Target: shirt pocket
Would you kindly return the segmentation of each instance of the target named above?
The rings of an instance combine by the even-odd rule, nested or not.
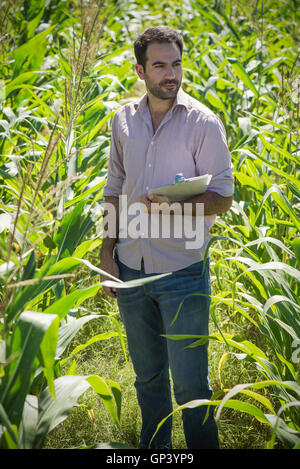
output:
[[[196,167],[192,152],[188,145],[183,139],[177,138],[179,139],[171,139],[157,144],[157,149],[155,161],[155,181],[157,186],[174,183],[176,174],[182,173],[185,178],[196,177]]]

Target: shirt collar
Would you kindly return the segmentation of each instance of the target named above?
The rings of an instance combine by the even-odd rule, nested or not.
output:
[[[190,106],[188,94],[183,91],[182,88],[180,88],[177,94],[173,107],[174,108],[181,105],[183,106],[188,110]]]

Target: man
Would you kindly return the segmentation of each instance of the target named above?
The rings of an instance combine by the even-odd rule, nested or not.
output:
[[[210,295],[209,260],[203,265],[204,254],[209,238],[208,231],[215,221],[216,215],[226,212],[231,207],[233,190],[232,166],[222,122],[209,109],[181,90],[183,41],[178,33],[165,27],[150,28],[135,41],[136,71],[140,79],[145,82],[146,94],[139,102],[122,106],[116,113],[113,120],[111,146],[107,182],[104,189],[105,202],[115,207],[117,234],[106,236],[103,240],[101,255],[101,269],[124,281],[170,272],[170,274],[138,287],[114,290],[104,286],[105,293],[117,297],[120,313],[125,325],[130,353],[136,375],[135,385],[142,416],[142,425],[139,448],[171,448],[171,418],[167,419],[153,439],[153,435],[159,422],[172,411],[169,369],[171,374],[176,401],[180,405],[195,399],[210,399],[212,392],[209,384],[207,346],[186,348],[193,339],[174,340],[163,337],[168,334],[208,334]],[[204,241],[201,247],[187,248],[185,235],[179,238],[172,233],[168,238],[144,236],[121,235],[119,211],[119,203],[125,195],[128,207],[139,202],[143,203],[150,216],[157,211],[157,204],[163,202],[168,206],[171,202],[165,197],[148,195],[151,188],[173,183],[176,173],[182,173],[186,179],[209,173],[212,177],[207,190],[202,194],[180,202],[184,222],[187,215],[197,215],[197,207],[204,207]],[[209,417],[205,420],[207,409],[206,405],[183,410],[183,424],[187,446],[194,449],[219,447],[217,428],[210,408]]]

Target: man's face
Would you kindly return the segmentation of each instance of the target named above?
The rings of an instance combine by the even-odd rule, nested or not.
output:
[[[145,81],[146,87],[148,92],[158,99],[167,100],[174,99],[176,96],[180,87],[182,78],[182,64],[180,51],[176,43],[157,43],[155,42],[148,45],[147,50],[145,71],[142,65],[136,65],[136,70],[140,78]]]

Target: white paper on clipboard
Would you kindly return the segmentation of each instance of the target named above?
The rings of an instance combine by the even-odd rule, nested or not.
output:
[[[174,182],[173,184],[160,186],[161,187],[154,188],[149,191],[149,194],[159,195],[168,197],[170,201],[174,202],[178,201],[182,201],[205,192],[209,183],[211,179],[212,175],[206,174],[201,176],[185,179],[179,182]]]

